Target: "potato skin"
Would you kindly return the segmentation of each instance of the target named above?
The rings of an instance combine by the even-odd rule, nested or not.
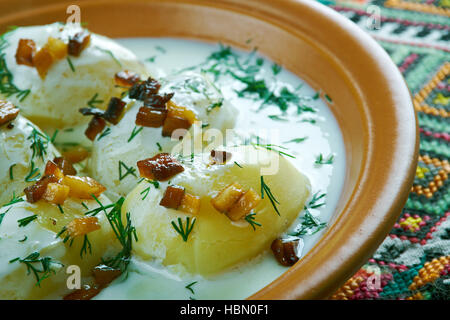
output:
[[[266,195],[254,210],[256,221],[263,225],[255,230],[245,221],[232,222],[226,215],[219,212],[212,206],[211,200],[220,190],[236,180],[245,188],[261,189],[261,164],[257,161],[238,160],[241,168],[232,163],[221,166],[196,165],[188,168],[172,180],[172,184],[184,186],[188,192],[201,198],[200,212],[194,216],[160,206],[159,202],[166,187],[162,185],[157,189],[151,187],[149,195],[143,200],[142,191],[149,186],[145,181],[138,185],[128,196],[123,207],[123,213],[130,212],[140,240],[134,246],[134,254],[143,260],[156,259],[161,260],[163,264],[195,274],[208,275],[218,273],[254,257],[270,248],[271,242],[288,228],[300,213],[309,194],[309,180],[285,159],[272,152],[259,150],[264,156],[279,157],[279,169],[277,174],[264,176],[264,180],[280,203],[277,207],[280,212],[279,217]],[[186,217],[196,218],[195,226],[186,243],[171,225],[172,220],[176,222],[179,216],[184,224]],[[235,157],[236,152],[230,151]]]

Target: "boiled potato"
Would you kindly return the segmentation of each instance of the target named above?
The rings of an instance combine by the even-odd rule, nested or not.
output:
[[[127,196],[122,213],[130,212],[133,223],[137,230],[139,240],[134,247],[135,256],[144,260],[155,259],[172,268],[194,274],[209,275],[220,272],[253,258],[268,249],[272,241],[289,227],[302,210],[310,191],[309,180],[292,165],[289,161],[272,151],[247,146],[225,149],[232,154],[232,158],[224,165],[208,164],[208,154],[197,155],[193,161],[184,161],[184,171],[170,179],[170,184],[184,187],[187,193],[199,197],[201,202],[199,212],[191,215],[159,205],[169,182],[160,182],[158,187],[144,180]],[[252,189],[261,196],[261,175],[264,182],[278,202],[276,206],[280,214],[279,216],[270,200],[266,189],[264,197],[251,212],[255,213],[254,220],[262,226],[255,226],[255,231],[245,219],[233,222],[224,214],[217,211],[210,202],[224,189],[232,183],[238,183],[245,190]],[[192,222],[196,218],[194,226],[185,242],[173,226],[172,221],[178,226],[178,217],[186,230],[186,217]]]
[[[234,126],[237,113],[235,108],[229,103],[223,100],[222,94],[203,76],[192,72],[188,72],[171,78],[163,80],[160,93],[175,93],[171,101],[192,111],[199,122],[194,124],[183,142],[162,136],[160,127],[156,128],[136,126],[135,122],[138,111],[144,103],[131,99],[126,99],[128,103],[126,113],[117,125],[109,126],[109,134],[95,140],[92,150],[92,155],[89,161],[88,169],[91,176],[97,177],[102,184],[107,187],[107,194],[113,201],[120,196],[126,196],[136,185],[139,179],[136,163],[140,160],[152,157],[156,154],[162,152],[176,153],[181,150],[180,145],[187,145],[192,141],[200,139],[200,148],[202,144],[201,132],[201,124],[208,124],[207,129],[213,128],[221,132]],[[194,141],[188,148],[194,147]]]
[[[20,115],[10,123],[14,126],[10,128],[6,125],[0,127],[0,206],[9,201],[14,195],[20,197],[23,193],[23,189],[31,184],[43,174],[47,161],[59,156],[59,152],[55,148],[50,140],[52,139],[44,133],[35,125]],[[32,174],[32,168],[37,172]]]
[[[20,90],[17,94],[9,95],[5,92],[0,94],[3,98],[7,98],[16,105],[20,106],[22,114],[43,128],[52,127],[65,127],[87,122],[89,119],[79,114],[79,108],[86,107],[88,102],[96,95],[96,100],[103,100],[103,103],[95,103],[96,107],[105,108],[110,97],[119,95],[122,89],[115,87],[114,74],[125,69],[147,76],[147,71],[132,52],[106,37],[91,33],[90,42],[79,56],[66,55],[52,63],[45,77],[40,76],[36,67],[16,63],[16,53],[20,39],[34,40],[37,53],[48,42],[49,38],[60,40],[67,44],[69,38],[84,30],[79,25],[73,24],[65,25],[58,23],[48,25],[25,27],[20,27],[3,35],[4,46],[1,50],[4,55],[5,66],[11,74],[11,83]],[[30,90],[27,96],[23,92]]]
[[[41,201],[31,204],[25,201],[19,202],[0,208],[0,299],[30,299],[59,298],[70,291],[66,286],[66,282],[69,275],[66,272],[68,266],[75,265],[80,266],[82,278],[90,276],[93,267],[99,264],[102,257],[111,257],[117,253],[119,246],[114,234],[106,218],[102,212],[96,215],[100,229],[86,234],[91,245],[91,250],[86,246],[86,252],[81,252],[84,240],[83,236],[74,238],[73,243],[69,239],[66,243],[62,242],[66,232],[59,237],[55,237],[61,230],[76,218],[82,218],[86,212],[99,206],[95,200],[80,200],[68,198],[61,207],[63,214],[56,205]],[[26,258],[36,252],[40,255],[34,258],[30,264],[37,270],[44,270],[39,259],[51,259],[50,267],[52,271],[48,273],[48,277],[43,279],[44,273],[37,273],[42,280],[38,285],[37,280],[33,272],[28,272],[26,263],[16,260]],[[19,220],[30,217],[36,215],[36,219],[23,226],[19,226]],[[99,196],[100,201],[105,205],[111,202],[104,196]]]

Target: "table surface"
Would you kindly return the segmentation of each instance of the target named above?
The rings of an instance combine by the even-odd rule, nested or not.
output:
[[[319,0],[348,18],[365,30],[385,49],[399,68],[409,86],[418,116],[420,129],[420,156],[415,179],[407,202],[395,226],[370,260],[333,295],[331,299],[415,299],[419,300],[450,299],[450,181],[448,177],[450,172],[450,92],[450,0],[385,0],[337,1]]]

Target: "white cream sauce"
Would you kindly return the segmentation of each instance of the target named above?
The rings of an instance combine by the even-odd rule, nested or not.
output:
[[[253,134],[260,136],[264,142],[280,145],[288,149],[279,149],[296,157],[290,161],[311,180],[312,193],[321,192],[327,194],[319,203],[324,200],[327,204],[309,211],[322,222],[329,221],[335,210],[343,185],[345,173],[345,152],[343,139],[336,121],[329,109],[323,91],[318,99],[311,99],[317,92],[297,77],[283,68],[276,76],[272,70],[273,63],[265,57],[260,76],[266,80],[267,85],[278,90],[285,86],[304,98],[305,104],[315,109],[314,113],[306,112],[298,115],[296,108],[291,106],[284,115],[277,106],[269,105],[257,112],[262,100],[239,97],[234,90],[242,90],[245,85],[229,76],[219,79],[215,84],[223,94],[240,111],[235,130],[247,136]],[[182,278],[156,263],[148,264],[133,258],[128,270],[127,276],[116,280],[99,294],[95,299],[244,299],[270,283],[287,270],[276,262],[271,252],[267,250],[258,257],[231,270],[207,279],[197,276]],[[182,69],[201,64],[213,52],[218,50],[219,46],[195,41],[164,38],[133,38],[131,39],[119,39],[118,42],[133,52],[146,63],[156,78],[165,77],[178,72]],[[326,228],[313,235],[303,236],[302,257],[314,246]],[[319,165],[314,163],[321,153],[326,161],[332,154],[333,158],[332,164]],[[299,217],[289,231],[295,230],[302,220],[303,213],[299,213]],[[303,142],[295,143],[290,140],[307,137]],[[250,54],[235,49],[238,54],[245,55]],[[268,116],[275,116],[284,120],[274,120]],[[229,145],[237,141],[228,141]]]

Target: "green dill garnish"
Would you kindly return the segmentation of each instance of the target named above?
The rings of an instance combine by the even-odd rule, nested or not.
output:
[[[268,144],[254,143],[250,143],[254,146],[264,148],[270,151],[273,151],[278,153],[278,154],[286,156],[292,158],[296,158],[296,157],[283,151],[283,150],[287,150],[288,148],[281,146],[273,144]]]
[[[87,210],[89,210],[89,207],[83,202],[81,202],[81,205]]]
[[[300,143],[306,140],[309,137],[304,137],[300,138],[295,138],[288,141],[283,142],[285,143]]]
[[[17,241],[20,242],[24,242],[29,238],[25,235],[23,239]]]
[[[60,212],[60,213],[64,214],[64,211],[62,207],[60,207],[62,206],[58,204],[57,206]]]
[[[167,52],[166,49],[160,46],[155,46],[155,49],[160,52],[164,54]]]
[[[20,197],[16,197],[15,192],[13,192],[13,195],[10,201],[7,203],[1,206],[4,207],[9,206],[16,203],[22,202],[26,201],[24,199]]]
[[[213,103],[212,104],[208,106],[206,110],[208,114],[213,110],[213,109],[222,107],[223,103],[223,101],[225,100],[221,99],[217,102]]]
[[[130,213],[126,212],[126,224],[124,225],[122,221],[121,209],[125,198],[121,197],[113,206],[109,213],[106,210],[106,209],[97,198],[93,195],[94,198],[100,206],[104,208],[104,212],[111,226],[116,237],[122,246],[122,250],[114,257],[106,259],[102,259],[102,263],[112,268],[119,269],[123,272],[127,269],[130,260],[132,249],[132,244],[133,240],[138,241],[135,227],[132,226]]]
[[[148,195],[150,191],[151,185],[153,185],[157,190],[159,187],[159,182],[157,181],[149,180],[144,178],[144,180],[148,182],[150,185],[145,189],[141,192],[139,193],[144,196],[143,197],[142,200],[145,200]]]
[[[275,63],[272,66],[272,71],[274,75],[278,75],[282,70],[282,67],[279,65]]]
[[[9,263],[13,263],[17,261],[26,265],[27,269],[27,276],[32,272],[37,280],[36,286],[40,286],[41,282],[46,279],[52,274],[57,274],[52,268],[53,265],[57,264],[62,267],[64,265],[58,262],[53,261],[51,257],[40,257],[40,252],[34,252],[22,259],[20,258],[16,258],[9,261]]]
[[[332,103],[332,101],[331,97],[327,94],[324,95],[324,96],[326,100],[330,103]]]
[[[155,60],[157,56],[155,55],[153,56],[152,56],[144,60],[144,61],[151,62],[151,63],[155,62]]]
[[[315,100],[319,99],[320,95],[320,91],[318,91],[318,93],[317,91],[313,97],[313,100]]]
[[[158,142],[156,142],[157,148],[158,146],[158,151],[162,151],[162,147],[160,143]]]
[[[26,177],[25,176],[25,181],[28,182],[32,182],[36,181],[40,178],[41,174],[39,171],[39,168],[35,167],[35,164],[33,160],[31,160],[31,166],[30,171]]]
[[[7,66],[5,56],[4,49],[10,44],[6,41],[5,36],[7,34],[3,34],[0,38],[0,93],[6,97],[10,97],[15,95],[21,103],[30,93],[30,89],[22,90],[15,86],[13,82],[13,76]]]
[[[235,161],[234,162],[239,168],[243,168],[240,164]]]
[[[261,183],[261,197],[263,200],[266,193],[272,205],[278,216],[280,216],[280,214],[276,205],[276,204],[280,204],[277,200],[272,193],[270,188],[269,187],[264,181],[264,180],[263,176],[260,177]]]
[[[256,231],[256,227],[254,226],[258,226],[261,227],[262,225],[256,221],[255,220],[255,213],[251,213],[247,215],[246,215],[244,219],[248,222],[253,229],[255,231]]]
[[[19,227],[24,227],[28,225],[30,223],[36,219],[37,219],[38,216],[36,214],[18,220],[18,223]]]
[[[71,57],[68,57],[66,58],[70,68],[72,71],[73,72],[75,72],[75,69],[73,64],[70,58]]]
[[[185,288],[189,290],[192,294],[196,294],[195,293],[192,287],[194,285],[198,282],[196,281],[193,282],[185,286]]]
[[[320,203],[316,203],[320,200],[323,199],[326,195],[326,193],[322,193],[319,191],[317,191],[313,196],[311,200],[309,202],[307,206],[309,208],[314,209],[322,206],[325,205],[325,202]]]
[[[98,141],[102,139],[104,137],[110,134],[111,132],[111,130],[108,126],[100,135],[97,140]]]
[[[135,126],[131,134],[131,135],[127,141],[127,142],[131,142],[129,141],[133,140],[133,138],[143,130],[143,127],[142,126],[138,128],[136,127],[138,126]]]
[[[276,115],[269,115],[268,117],[273,120],[278,121],[282,121],[286,122],[290,120],[289,119],[281,117],[282,116]]]
[[[14,180],[13,171],[14,166],[16,166],[16,164],[12,164],[9,168],[9,176],[10,180]]]
[[[178,225],[173,221],[171,221],[171,223],[176,232],[179,233],[182,238],[184,242],[187,242],[188,238],[194,227],[196,220],[196,218],[193,219],[191,224],[190,221],[190,217],[186,217],[186,222],[184,227],[182,220],[180,219],[182,218],[178,218]]]
[[[305,206],[305,214],[302,218],[302,221],[300,226],[297,230],[292,233],[289,234],[292,236],[297,236],[295,237],[306,235],[311,235],[316,233],[322,229],[325,228],[327,224],[325,222],[321,222],[309,212],[309,211]]]
[[[316,164],[321,165],[332,164],[334,159],[334,155],[329,155],[328,158],[325,159],[323,155],[321,154],[316,158],[315,163]]]
[[[36,156],[44,160],[44,155],[48,154],[47,153],[47,149],[49,142],[53,142],[52,139],[48,135],[41,132],[34,127],[30,122],[26,124],[32,128],[32,130],[30,134],[26,139],[31,141],[30,149],[31,147],[32,151],[32,158],[33,160]],[[56,137],[56,135],[53,136]]]
[[[121,67],[122,67],[122,66],[121,62],[117,59],[111,50],[106,49],[96,46],[95,47],[95,48],[107,54]]]
[[[98,97],[98,93],[95,93],[93,97],[87,102],[87,105],[91,108],[96,108],[96,105],[100,104],[104,102],[103,100],[99,100],[97,99]]]
[[[84,253],[85,257],[86,256],[88,251],[89,251],[89,254],[92,254],[92,246],[88,238],[87,233],[84,237],[83,243],[80,252],[80,257],[82,258]]]
[[[131,174],[132,176],[137,177],[135,173],[136,169],[137,168],[132,167],[128,167],[123,161],[119,160],[119,179],[120,181],[124,179],[126,177]],[[123,173],[123,168],[126,171],[124,172]]]
[[[316,122],[316,120],[312,118],[306,118],[302,119],[296,122],[305,122],[313,124],[317,123]]]

